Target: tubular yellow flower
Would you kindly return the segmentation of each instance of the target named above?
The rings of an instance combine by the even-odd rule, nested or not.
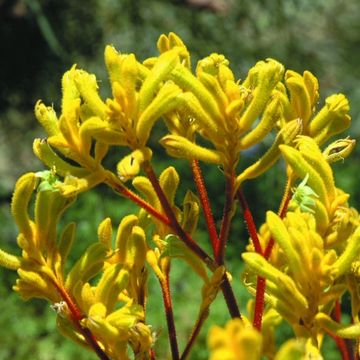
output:
[[[340,160],[344,161],[345,158],[349,156],[354,148],[356,143],[356,139],[351,139],[348,137],[344,139],[342,139],[336,140],[326,147],[327,148],[323,151],[323,155],[328,162],[330,163],[335,162]]]
[[[294,71],[288,70],[285,74],[285,83],[289,93],[289,99],[287,99],[286,91],[282,90],[282,103],[285,108],[284,111],[285,120],[289,121],[297,117],[301,119],[304,127],[303,134],[311,137],[320,145],[324,143],[332,136],[341,132],[349,127],[351,119],[349,115],[349,102],[343,94],[335,94],[328,97],[325,102],[325,106],[316,114],[316,107],[319,96],[319,86],[317,80],[311,72],[305,71],[302,76]]]
[[[248,321],[242,321],[239,319],[234,319],[227,323],[224,329],[214,325],[210,330],[208,337],[208,346],[211,352],[210,359],[213,360],[221,360],[225,359],[230,360],[256,360],[260,358],[262,347],[262,337],[251,325]]]

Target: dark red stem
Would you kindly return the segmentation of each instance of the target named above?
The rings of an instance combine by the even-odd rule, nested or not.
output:
[[[238,318],[242,319],[238,304],[235,297],[234,293],[227,275],[225,273],[223,279],[221,286],[221,289],[228,308],[230,314],[232,318]]]
[[[169,336],[169,340],[171,349],[172,356],[172,360],[179,360],[179,353],[177,341],[176,331],[174,318],[173,311],[172,301],[170,291],[169,277],[168,274],[164,280],[160,279],[160,282],[162,291],[163,299],[165,310],[167,324]]]
[[[180,358],[180,360],[185,360],[189,354],[191,349],[194,344],[197,337],[200,331],[203,324],[208,316],[208,312],[204,311],[200,316],[195,326],[188,342]]]

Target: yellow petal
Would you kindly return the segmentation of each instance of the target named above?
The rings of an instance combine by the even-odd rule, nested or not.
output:
[[[31,197],[38,181],[36,177],[35,173],[27,173],[22,176],[17,180],[12,198],[11,209],[12,214],[20,232],[24,234],[25,238],[29,241],[32,241],[33,237],[33,231],[31,226],[28,212],[28,208]]]
[[[108,249],[112,249],[112,223],[110,218],[106,218],[99,224],[98,229],[98,236],[99,242],[103,243]]]
[[[72,174],[73,176],[80,177],[87,175],[88,171],[80,167],[75,166],[71,165],[61,158],[54,152],[46,141],[41,139],[35,139],[33,145],[33,150],[36,156],[50,169],[55,168],[57,174],[64,176],[68,174]]]
[[[314,138],[319,144],[323,143],[330,137],[341,132],[350,126],[351,120],[349,113],[349,104],[347,98],[342,94],[336,94],[329,96],[326,100],[326,104],[314,118],[310,123],[309,132],[310,136]]]
[[[174,81],[178,85],[184,90],[190,92],[197,99],[201,106],[207,112],[206,117],[213,119],[212,122],[221,123],[222,116],[215,99],[202,83],[186,68],[182,66],[178,66],[172,71],[171,76]]]
[[[159,178],[159,181],[160,185],[170,204],[171,205],[173,205],[176,193],[179,183],[180,179],[179,175],[174,167],[170,166],[169,166],[162,172]]]
[[[126,181],[135,177],[140,172],[142,164],[146,161],[150,160],[152,155],[150,148],[144,147],[145,148],[135,150],[129,155],[123,158],[117,165],[117,172],[119,177],[121,181]]]
[[[166,80],[170,73],[175,67],[179,62],[179,52],[182,50],[179,48],[175,48],[160,55],[155,64],[148,75],[143,83],[139,93],[139,112],[142,113],[145,109],[152,101],[156,92],[158,91],[158,87],[162,81]]]
[[[179,103],[177,99],[178,95],[182,92],[180,88],[176,85],[172,83],[168,82],[163,85],[156,96],[148,105],[143,111],[140,116],[136,125],[136,132],[139,144],[139,146],[144,146],[148,139],[152,128],[155,122],[163,115],[173,110]]]
[[[10,254],[5,251],[0,249],[0,266],[7,268],[7,269],[16,270],[21,266],[21,258],[17,256]]]
[[[337,278],[350,270],[351,264],[359,254],[360,248],[360,227],[358,227],[354,233],[353,233],[349,239],[346,247],[343,253],[339,257],[333,265],[333,266],[337,271]]]
[[[224,156],[221,155],[221,153],[215,150],[211,150],[195,144],[195,143],[181,136],[173,135],[167,135],[160,140],[161,145],[164,146],[168,154],[174,157],[179,158],[184,158],[190,160],[197,159],[205,162],[217,164],[221,164],[224,160]]]
[[[251,86],[256,87],[252,93],[252,99],[245,111],[240,120],[240,125],[243,131],[247,131],[262,112],[264,110],[265,106],[268,101],[273,90],[282,77],[284,69],[282,65],[274,60],[268,59],[266,62],[262,61],[258,62],[253,69],[249,70],[249,75],[250,79],[255,73],[254,79],[256,79]],[[244,86],[247,86],[247,81],[252,81],[247,79],[244,83]]]
[[[289,266],[292,271],[294,276],[302,275],[302,262],[297,252],[294,248],[289,234],[285,225],[278,215],[270,211],[268,211],[266,215],[266,222],[273,239],[277,242],[284,252],[288,262]]]
[[[56,135],[60,132],[58,124],[58,121],[55,110],[51,107],[46,107],[40,100],[36,103],[35,108],[35,115],[37,119],[41,124],[44,128],[48,136]]]
[[[85,102],[89,107],[93,113],[93,114],[98,116],[103,119],[107,118],[106,117],[106,106],[100,97],[98,91],[98,87],[95,75],[90,74],[85,71],[81,70],[76,70],[74,76],[74,80],[77,88],[81,96]]]
[[[129,238],[131,234],[132,229],[138,222],[138,218],[134,215],[126,215],[121,221],[118,228],[116,237],[115,248],[119,250],[118,255],[119,253],[119,263],[123,264],[125,262],[127,250],[127,243]]]
[[[330,204],[328,199],[327,190],[324,181],[316,169],[307,161],[305,159],[300,152],[289,146],[285,145],[279,145],[280,149],[286,161],[300,178],[305,178],[308,173],[309,178],[308,183],[309,185],[315,192],[328,210]]]
[[[258,177],[266,171],[276,162],[280,155],[280,150],[279,146],[282,144],[290,144],[301,131],[302,130],[302,126],[301,122],[296,119],[291,121],[284,126],[279,132],[276,137],[274,142],[270,148],[258,161],[251,165],[238,175],[236,179],[236,187],[240,186],[242,182],[248,179],[252,179]]]
[[[273,128],[275,124],[279,119],[281,115],[282,110],[280,105],[280,101],[278,98],[274,98],[274,99],[270,101],[266,107],[260,122],[256,126],[256,127],[242,138],[240,139],[239,144],[240,149],[246,149],[256,144],[261,142],[261,141]]]
[[[289,70],[286,72],[285,79],[286,85],[290,92],[291,105],[295,112],[297,117],[299,117],[303,122],[305,129],[312,114],[312,104],[311,99],[309,93],[302,76],[294,71]]]

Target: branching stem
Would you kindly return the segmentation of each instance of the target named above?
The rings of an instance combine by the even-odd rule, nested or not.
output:
[[[211,209],[210,203],[205,185],[202,174],[201,169],[197,160],[193,160],[191,164],[192,171],[202,207],[210,238],[215,256],[216,256],[216,250],[219,246],[219,238],[217,232],[213,215]],[[228,309],[232,318],[236,317],[241,318],[241,316],[237,302],[232,288],[228,278],[225,273],[221,287]],[[225,235],[224,233],[225,227],[223,230],[223,236]]]
[[[84,317],[77,305],[72,299],[64,287],[57,283],[53,281],[53,283],[59,293],[61,297],[66,303],[70,312],[72,321],[78,330],[84,337],[87,342],[101,360],[110,360],[109,358],[99,345],[97,341],[94,336],[89,329],[81,325],[81,321]]]
[[[158,197],[163,209],[166,214],[170,224],[169,225],[191,250],[201,258],[211,271],[213,271],[217,268],[217,264],[191,237],[190,235],[185,232],[177,220],[173,211],[163,191],[153,170],[149,162],[145,162],[143,165],[144,170],[148,177]]]

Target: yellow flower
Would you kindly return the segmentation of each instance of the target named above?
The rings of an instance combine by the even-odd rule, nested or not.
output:
[[[260,333],[255,330],[249,322],[244,318],[244,320],[234,319],[228,322],[224,328],[217,326],[213,326],[210,330],[208,337],[208,346],[211,353],[209,360],[259,360],[262,350],[262,337]]]
[[[212,54],[197,63],[196,76],[185,67],[177,65],[170,75],[172,80],[185,92],[178,97],[182,102],[177,114],[168,117],[167,122],[173,124],[168,126],[172,134],[164,137],[161,143],[172,156],[190,159],[197,159],[221,165],[227,175],[233,173],[238,162],[241,151],[259,143],[273,128],[282,115],[282,109],[277,94],[276,87],[281,79],[283,72],[283,65],[271,59],[259,62],[249,72],[248,76],[242,84],[235,80],[228,61],[223,55]],[[214,148],[205,148],[194,143],[193,129],[203,137],[211,142]],[[174,125],[177,121],[181,123],[187,123],[191,131],[179,131],[179,126]],[[260,123],[252,129],[250,128],[260,116]]]
[[[286,94],[286,89],[282,89],[284,96],[281,97],[284,108],[284,118],[285,122],[298,118],[303,122],[303,134],[312,137],[320,145],[324,143],[331,137],[341,132],[349,127],[351,119],[349,115],[349,104],[347,98],[342,94],[335,94],[326,98],[324,107],[316,114],[316,107],[319,97],[319,88],[318,81],[311,72],[305,71],[302,75],[294,71],[288,70],[285,74],[285,83],[289,93],[290,94]]]

